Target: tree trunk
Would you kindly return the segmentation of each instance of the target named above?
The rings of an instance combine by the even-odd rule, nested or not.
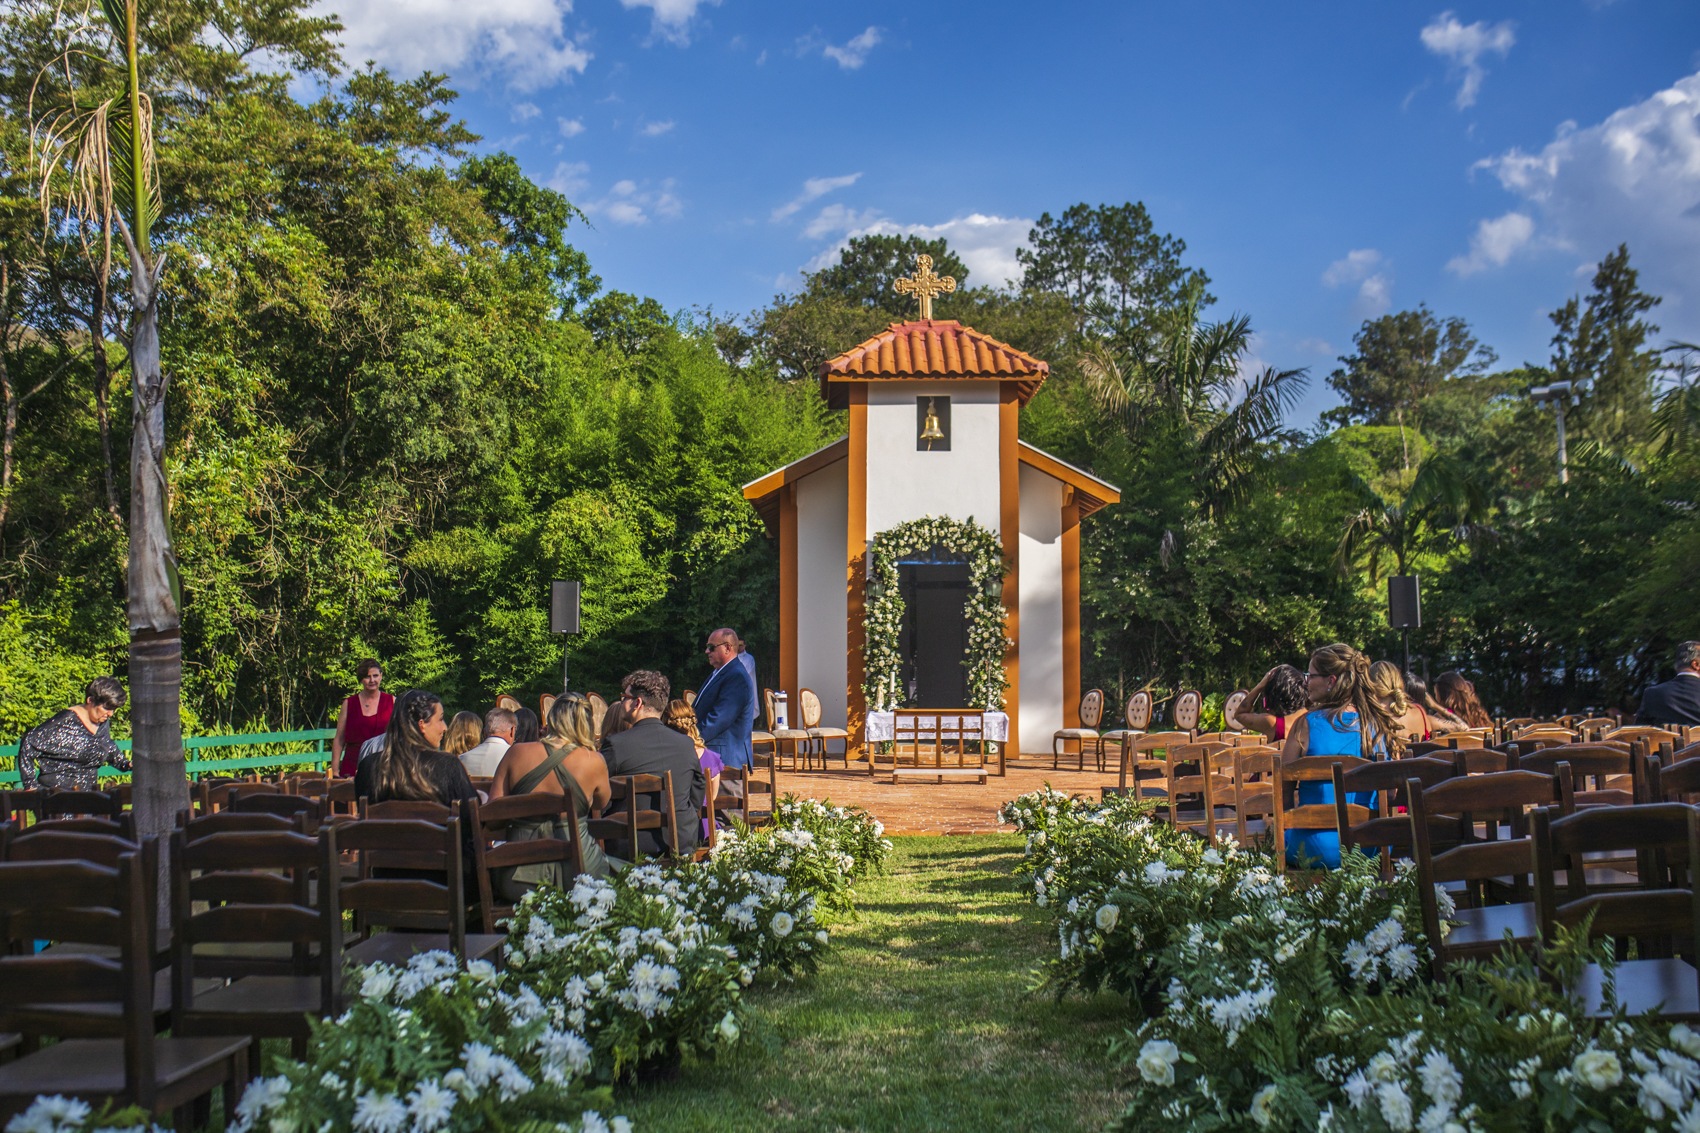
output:
[[[92,304],[88,320],[93,358],[96,412],[102,448],[104,481],[109,512],[116,526],[122,529],[123,523],[116,485],[110,422],[109,403],[111,372],[105,347],[104,328],[104,316],[107,299],[107,280],[97,273]]]
[[[157,298],[164,257],[151,270],[132,246],[133,330],[132,334],[133,416],[128,602],[134,811],[139,837],[158,836],[166,846],[178,811],[189,805],[179,710],[182,667],[178,572],[170,537],[167,486],[164,472],[166,379],[160,365]],[[160,924],[168,924],[169,853],[160,854]]]

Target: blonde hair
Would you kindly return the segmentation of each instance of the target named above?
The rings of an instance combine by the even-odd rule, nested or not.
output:
[[[694,709],[682,699],[672,699],[663,714],[663,723],[668,727],[687,736],[698,747],[703,746]]]
[[[549,735],[561,741],[571,750],[578,748],[596,749],[591,706],[587,698],[578,693],[567,692],[555,700],[548,713],[547,728]]]
[[[478,745],[482,739],[482,721],[475,713],[468,711],[460,711],[455,714],[450,723],[444,741],[443,750],[449,754],[458,756]]]
[[[1395,758],[1403,748],[1398,738],[1398,717],[1403,717],[1403,710],[1396,716],[1383,706],[1370,679],[1371,665],[1366,655],[1345,643],[1334,643],[1314,652],[1310,660],[1311,668],[1320,675],[1335,678],[1329,688],[1312,697],[1312,708],[1326,712],[1330,719],[1337,719],[1346,708],[1354,708],[1358,716],[1361,750],[1364,759],[1374,759],[1377,746],[1384,746],[1388,758]]]
[[[1403,678],[1398,666],[1389,661],[1378,661],[1371,665],[1368,672],[1369,687],[1373,696],[1390,707],[1392,713],[1401,719],[1409,709]]]

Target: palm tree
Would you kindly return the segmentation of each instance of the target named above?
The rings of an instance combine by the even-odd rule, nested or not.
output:
[[[1367,555],[1371,584],[1379,579],[1382,559],[1392,557],[1398,575],[1409,575],[1411,561],[1421,552],[1467,542],[1492,534],[1492,529],[1470,521],[1484,509],[1478,488],[1448,457],[1431,457],[1420,466],[1402,496],[1396,500],[1384,495],[1359,476],[1352,476],[1352,487],[1362,505],[1346,522],[1336,554],[1336,564],[1344,575],[1361,556]]]
[[[43,214],[51,225],[55,203],[62,205],[82,231],[98,235],[98,247],[89,248],[101,282],[111,276],[113,231],[121,235],[128,262],[131,317],[127,344],[133,377],[131,488],[128,585],[129,665],[134,772],[134,805],[139,835],[168,835],[187,796],[180,718],[181,668],[180,584],[169,527],[164,465],[166,376],[161,369],[157,306],[165,258],[150,248],[150,226],[159,209],[150,99],[140,88],[137,0],[101,0],[106,28],[90,27],[66,51],[64,75],[77,73],[68,63],[71,52],[112,51],[126,78],[121,92],[87,92],[75,90],[32,122],[32,146]]]
[[[1200,323],[1196,297],[1172,313],[1151,343],[1119,358],[1107,344],[1093,343],[1077,360],[1098,407],[1117,418],[1133,438],[1148,430],[1166,434],[1165,441],[1187,445],[1204,461],[1199,478],[1207,506],[1217,511],[1246,497],[1257,469],[1256,450],[1276,435],[1285,415],[1303,391],[1307,379],[1305,369],[1278,371],[1270,367],[1248,377],[1241,368],[1250,351],[1250,319],[1241,315],[1218,323]]]

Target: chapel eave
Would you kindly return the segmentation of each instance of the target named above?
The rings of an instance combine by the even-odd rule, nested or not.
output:
[[[798,460],[766,474],[744,486],[741,494],[750,502],[762,519],[770,535],[775,531],[778,521],[780,492],[782,488],[847,457],[849,452],[849,437],[842,437]]]

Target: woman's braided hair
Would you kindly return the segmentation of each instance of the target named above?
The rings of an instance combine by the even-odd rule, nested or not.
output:
[[[1403,710],[1396,716],[1381,703],[1371,679],[1371,665],[1367,655],[1345,643],[1334,643],[1318,650],[1311,656],[1311,668],[1322,676],[1334,678],[1327,689],[1313,696],[1312,708],[1326,712],[1331,720],[1336,720],[1345,710],[1354,709],[1358,716],[1362,756],[1367,759],[1375,758],[1377,747],[1383,748],[1388,758],[1396,757],[1400,749],[1398,738],[1398,722]]]

